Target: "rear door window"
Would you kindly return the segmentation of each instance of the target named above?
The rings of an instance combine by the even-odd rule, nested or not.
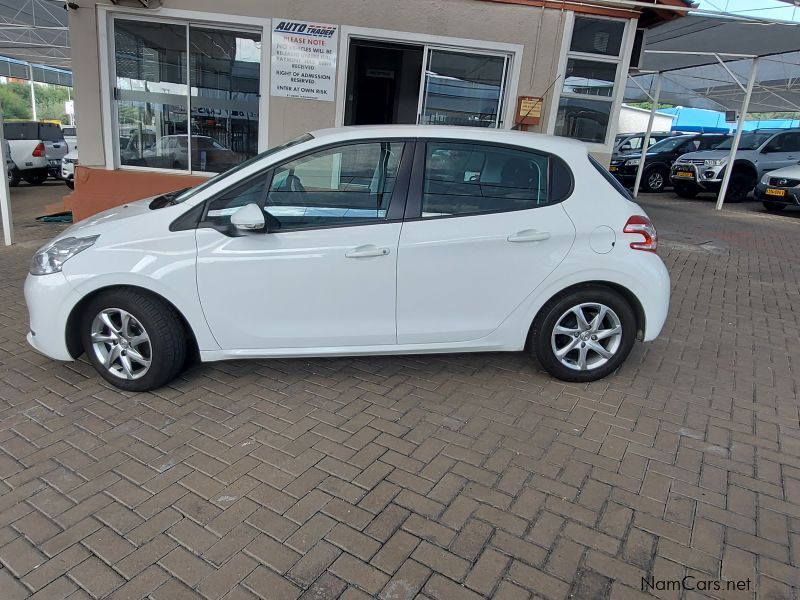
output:
[[[517,148],[471,143],[443,141],[427,143],[422,199],[421,214],[422,218],[465,215],[531,209],[563,200],[572,188],[571,172],[560,159],[547,154]],[[557,183],[551,180],[555,173],[559,179]]]

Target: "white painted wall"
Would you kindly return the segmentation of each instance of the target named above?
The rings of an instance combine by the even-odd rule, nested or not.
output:
[[[623,104],[620,111],[618,125],[618,134],[644,132],[647,128],[650,111],[648,110],[629,106]],[[675,117],[674,115],[656,112],[652,131],[670,131]]]

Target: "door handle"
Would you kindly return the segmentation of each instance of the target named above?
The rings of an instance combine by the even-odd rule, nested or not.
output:
[[[540,231],[530,229],[524,230],[508,236],[507,241],[520,243],[523,242],[534,242],[543,241],[549,239],[551,235],[550,232]]]
[[[345,252],[345,257],[350,258],[357,258],[374,257],[385,256],[390,254],[389,248],[383,247],[377,247],[373,245],[362,245]]]

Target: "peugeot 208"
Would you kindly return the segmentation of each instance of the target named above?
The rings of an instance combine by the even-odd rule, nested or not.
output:
[[[669,309],[669,275],[656,253],[657,233],[644,212],[577,141],[522,132],[426,126],[370,126],[317,131],[270,150],[194,188],[119,206],[74,225],[36,253],[24,288],[30,316],[30,344],[56,360],[73,360],[84,353],[104,379],[127,391],[151,390],[167,383],[180,372],[190,351],[206,362],[225,359],[529,350],[552,376],[581,383],[604,377],[621,366],[636,340],[650,341],[659,334]]]

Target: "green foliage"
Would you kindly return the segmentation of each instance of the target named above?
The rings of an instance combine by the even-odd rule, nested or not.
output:
[[[69,119],[64,110],[64,104],[69,98],[69,92],[67,87],[44,84],[35,84],[37,114],[38,120],[59,120],[63,124],[69,123]],[[30,96],[30,86],[26,83],[11,82],[4,84],[0,84],[0,107],[6,120],[11,119],[32,119],[32,114]]]

